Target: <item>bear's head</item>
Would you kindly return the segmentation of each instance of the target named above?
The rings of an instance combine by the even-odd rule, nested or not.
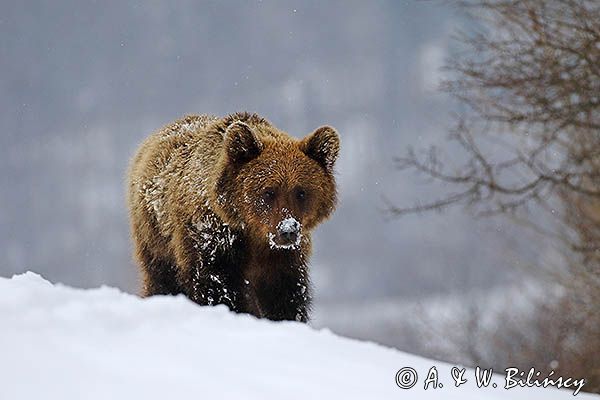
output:
[[[223,147],[214,187],[213,207],[225,223],[237,229],[243,229],[249,237],[273,250],[292,250],[299,249],[303,239],[307,239],[312,229],[329,216],[335,208],[337,199],[333,168],[339,152],[339,138],[336,130],[328,126],[320,127],[302,140],[295,139],[269,125],[251,125],[241,121],[237,121],[230,124],[225,131]]]

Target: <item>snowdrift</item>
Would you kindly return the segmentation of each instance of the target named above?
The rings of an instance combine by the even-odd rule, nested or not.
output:
[[[106,287],[84,290],[51,284],[32,272],[9,279],[0,278],[0,399],[167,399],[186,398],[209,399],[396,399],[400,398],[423,399],[437,398],[452,399],[572,399],[573,389],[533,388],[504,389],[504,375],[495,375],[493,381],[498,387],[477,388],[472,369],[465,372],[466,383],[456,388],[450,375],[451,365],[406,354],[371,343],[351,340],[295,322],[275,323],[229,312],[224,306],[200,307],[182,297],[157,297],[143,299]],[[411,389],[402,389],[396,385],[396,372],[405,367],[413,367],[418,374],[418,382]],[[437,368],[442,388],[424,390],[423,383],[432,366]],[[600,398],[596,396],[580,393],[577,398]]]

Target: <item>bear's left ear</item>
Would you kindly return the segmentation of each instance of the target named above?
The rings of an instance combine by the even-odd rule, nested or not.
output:
[[[229,161],[237,164],[244,163],[253,159],[259,155],[262,150],[263,146],[259,139],[255,135],[251,127],[245,123],[240,121],[236,121],[227,127],[225,134],[225,147]]]
[[[339,151],[339,137],[337,131],[333,128],[329,126],[323,126],[318,128],[311,134],[302,140],[300,145],[303,152],[308,156],[322,165],[327,172],[332,172],[334,164],[338,157]]]

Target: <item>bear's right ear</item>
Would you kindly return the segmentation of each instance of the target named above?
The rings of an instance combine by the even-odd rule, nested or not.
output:
[[[227,127],[225,134],[225,147],[228,159],[231,163],[238,164],[247,162],[258,156],[262,150],[263,146],[259,139],[255,135],[251,127],[245,123],[240,121],[236,121]]]

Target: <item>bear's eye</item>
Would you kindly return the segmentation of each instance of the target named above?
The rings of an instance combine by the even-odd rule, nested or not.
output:
[[[275,198],[275,191],[272,189],[268,189],[264,191],[262,196],[265,202],[268,204],[272,203]]]
[[[301,201],[301,202],[305,200],[307,195],[305,190],[301,188],[297,188],[299,189],[296,189],[296,196],[297,200]]]

